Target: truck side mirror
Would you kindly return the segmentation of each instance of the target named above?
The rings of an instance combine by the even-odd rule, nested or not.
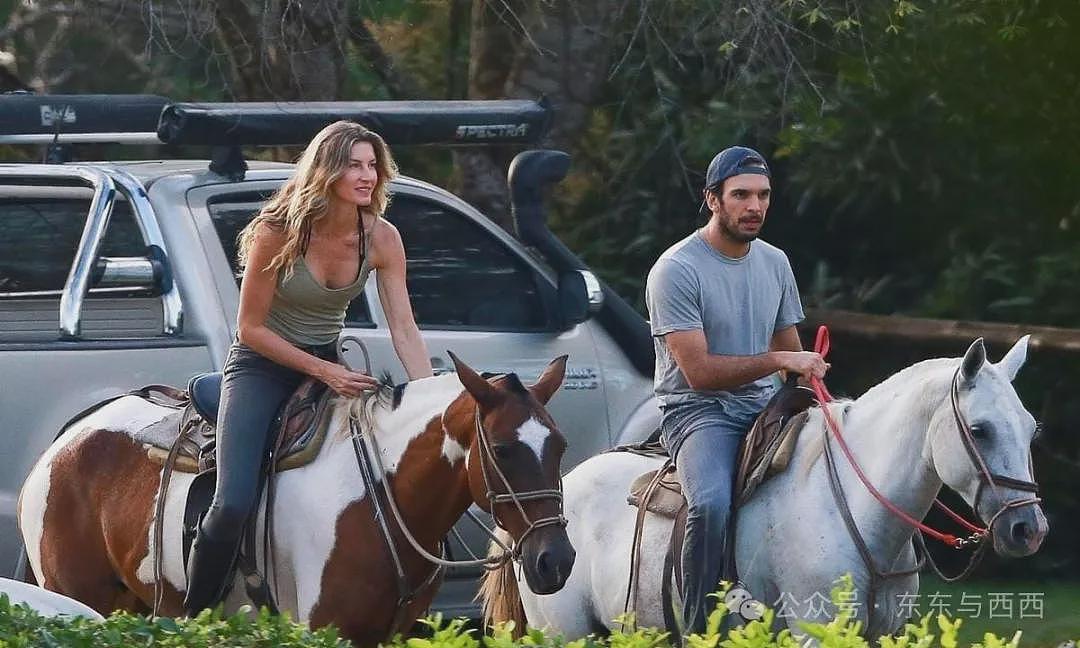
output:
[[[562,325],[565,330],[585,321],[592,315],[600,311],[603,307],[604,297],[603,291],[599,282],[592,272],[584,270],[574,270],[560,274],[558,284],[558,296]]]

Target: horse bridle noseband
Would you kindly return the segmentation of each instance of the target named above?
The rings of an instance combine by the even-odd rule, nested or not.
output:
[[[475,427],[477,431],[478,446],[481,464],[481,473],[484,479],[486,491],[485,496],[489,503],[490,513],[497,526],[504,529],[508,528],[500,519],[495,507],[497,504],[512,503],[528,526],[510,550],[503,546],[504,554],[496,558],[493,566],[498,566],[510,559],[520,560],[521,547],[530,534],[546,526],[566,527],[567,521],[563,514],[563,504],[564,498],[560,479],[557,488],[533,490],[518,492],[513,489],[504,473],[496,461],[489,437],[482,423],[479,406],[475,413]],[[558,514],[534,520],[530,519],[521,502],[551,499],[557,503]],[[500,493],[493,488],[490,472],[494,473],[505,490]]]

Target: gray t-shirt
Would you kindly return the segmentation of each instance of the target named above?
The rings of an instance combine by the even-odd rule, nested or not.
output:
[[[751,242],[749,252],[739,259],[725,257],[708,243],[699,230],[674,245],[662,254],[649,273],[645,290],[656,354],[654,386],[660,405],[665,406],[698,400],[731,398],[760,400],[762,407],[775,389],[775,381],[768,376],[730,391],[696,391],[691,389],[669,350],[663,335],[676,331],[700,329],[704,332],[709,353],[716,355],[750,356],[768,352],[773,333],[798,323],[804,316],[791,266],[783,251],[759,239]]]

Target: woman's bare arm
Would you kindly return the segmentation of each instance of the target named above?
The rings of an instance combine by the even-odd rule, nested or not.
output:
[[[394,348],[410,380],[431,376],[433,372],[428,352],[415,320],[406,286],[406,258],[400,234],[394,226],[383,221],[376,239],[378,250],[377,278],[380,301],[387,318]]]
[[[347,396],[358,396],[363,390],[373,388],[377,381],[366,375],[350,371],[339,365],[323,360],[295,347],[265,325],[276,288],[277,277],[275,272],[266,270],[268,263],[284,244],[285,235],[262,223],[256,230],[254,239],[248,258],[241,286],[238,319],[238,338],[241,343],[277,363],[316,378],[328,384],[335,392]]]

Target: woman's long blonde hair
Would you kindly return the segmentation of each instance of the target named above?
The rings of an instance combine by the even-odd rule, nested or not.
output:
[[[294,175],[279,188],[259,213],[238,235],[238,260],[241,267],[246,266],[258,226],[264,223],[285,233],[286,242],[263,270],[291,273],[294,261],[304,252],[314,223],[328,214],[331,186],[348,169],[353,145],[359,142],[369,142],[374,149],[378,177],[369,206],[361,209],[367,213],[384,214],[389,202],[389,183],[397,174],[397,168],[388,146],[378,134],[357,123],[343,120],[328,125],[315,136],[300,157]]]

